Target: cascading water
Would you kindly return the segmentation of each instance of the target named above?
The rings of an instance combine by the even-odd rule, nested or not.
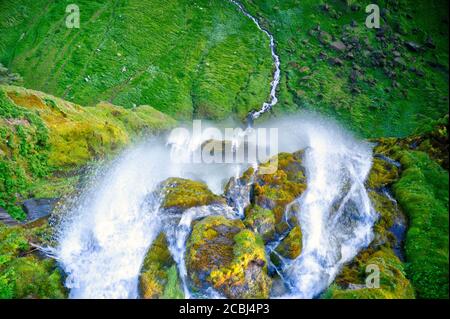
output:
[[[249,161],[245,163],[221,164],[192,163],[192,159],[205,143],[214,143],[215,135],[201,134],[173,134],[166,140],[161,137],[151,139],[127,150],[101,174],[97,174],[91,186],[77,198],[77,205],[62,212],[62,220],[59,225],[59,246],[49,251],[59,262],[67,275],[66,285],[72,298],[137,298],[139,272],[146,253],[152,242],[161,230],[167,234],[170,250],[176,262],[186,298],[191,297],[186,267],[184,263],[186,241],[190,233],[192,221],[210,215],[223,215],[229,218],[242,218],[244,209],[250,202],[250,191],[253,180],[240,182],[239,177],[250,165],[258,170],[258,162]],[[279,152],[292,152],[305,149],[304,165],[307,175],[307,191],[287,207],[297,215],[303,234],[303,249],[300,257],[293,261],[284,260],[280,269],[276,269],[290,292],[282,297],[314,298],[330,284],[343,264],[353,258],[360,249],[368,245],[372,238],[372,227],[377,217],[372,207],[364,186],[364,181],[371,166],[371,150],[369,145],[357,141],[334,123],[314,115],[303,114],[297,117],[264,123],[266,127],[279,128],[278,146],[275,150],[268,148],[266,140],[257,140],[257,146],[269,151],[266,158],[257,158],[261,162]],[[234,183],[230,183],[225,195],[229,205],[194,207],[177,216],[166,216],[160,206],[165,193],[157,186],[168,177],[183,177],[206,182],[213,192],[220,194],[229,178],[234,176]],[[278,102],[276,92],[280,79],[280,59],[276,53],[274,37],[237,1],[229,0],[263,32],[268,36],[275,66],[269,102],[264,103],[260,110],[250,114],[250,122],[269,110]],[[246,138],[252,137],[256,130],[249,128],[232,136],[228,141],[233,151],[246,145]],[[206,296],[193,296],[212,298],[223,297],[211,290]],[[267,245],[269,253],[276,246],[275,242]]]
[[[65,214],[61,226],[59,245],[55,253],[68,276],[66,283],[72,298],[138,298],[138,280],[140,268],[147,250],[158,233],[163,230],[168,235],[170,250],[178,266],[186,297],[191,297],[184,263],[185,245],[191,229],[191,222],[202,217],[221,214],[230,218],[242,218],[242,207],[226,205],[195,207],[174,218],[166,215],[158,208],[165,192],[158,191],[158,184],[170,177],[193,178],[204,181],[211,187],[217,187],[219,180],[225,181],[236,174],[236,164],[230,164],[226,170],[224,164],[198,164],[172,163],[173,152],[185,148],[187,153],[192,141],[171,138],[169,147],[163,138],[157,138],[128,150],[103,173],[99,175],[91,188],[78,198],[78,205]],[[343,264],[353,258],[361,248],[368,245],[372,238],[372,227],[377,217],[372,207],[364,186],[364,181],[371,166],[371,149],[368,144],[359,142],[333,123],[315,116],[304,114],[298,117],[267,123],[272,127],[280,128],[279,151],[289,152],[304,149],[305,153],[303,162],[306,169],[307,189],[288,209],[297,214],[303,234],[303,248],[301,256],[293,261],[285,261],[279,272],[291,293],[282,297],[310,298],[315,297],[329,285]],[[248,184],[237,183],[234,192],[228,194],[234,203],[248,204]],[[238,170],[243,171],[250,164],[241,164]],[[223,192],[224,182],[217,193]],[[207,297],[218,297],[212,292]],[[203,141],[209,140],[209,136],[204,136]]]
[[[308,144],[305,153],[304,164],[306,168],[307,182],[308,187],[305,193],[297,199],[298,205],[297,214],[303,234],[303,248],[301,256],[296,260],[285,270],[293,287],[292,296],[300,298],[311,298],[316,296],[330,284],[343,264],[351,260],[360,249],[368,245],[372,239],[372,227],[376,219],[377,215],[372,206],[364,185],[364,181],[371,167],[371,148],[366,144],[358,142],[329,123],[305,123],[300,126],[307,138]]]

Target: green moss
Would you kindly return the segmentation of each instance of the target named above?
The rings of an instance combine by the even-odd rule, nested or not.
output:
[[[448,252],[449,240],[448,192],[449,178],[448,171],[443,170],[438,164],[431,160],[426,153],[414,151],[403,151],[399,155],[404,170],[399,181],[393,187],[395,196],[401,206],[408,216],[410,221],[410,227],[407,233],[405,246],[407,261],[407,273],[413,284],[419,298],[448,298],[449,266]]]
[[[209,205],[215,203],[224,202],[224,200],[210,191],[207,185],[201,182],[178,178],[171,178],[161,183],[165,193],[164,201],[162,205],[165,208],[185,209],[197,206]]]
[[[379,158],[374,158],[373,161],[372,167],[370,172],[366,183],[369,188],[374,189],[378,189],[389,185],[398,180],[399,176],[398,168],[394,165],[386,161]]]
[[[274,111],[277,115],[286,111],[295,112],[299,109],[316,111],[331,116],[366,137],[393,136],[407,136],[431,121],[439,118],[448,112],[448,77],[444,70],[448,70],[448,33],[446,23],[448,19],[448,1],[443,0],[421,1],[396,1],[382,0],[376,2],[383,11],[382,26],[383,37],[377,36],[381,31],[365,27],[365,4],[352,1],[360,7],[356,11],[344,1],[332,0],[327,2],[328,10],[323,9],[324,2],[312,0],[241,0],[245,7],[262,21],[264,26],[274,34],[282,65],[282,73],[278,104]],[[347,49],[343,52],[334,50],[328,43],[338,39],[346,43]],[[408,51],[404,43],[412,40],[426,49],[417,52]],[[426,38],[431,37],[436,45],[435,49],[425,48]],[[341,65],[331,65],[329,61],[338,58],[342,61]],[[395,60],[395,50],[402,56],[399,64]],[[352,26],[352,20],[358,24]]]
[[[306,189],[306,182],[305,171],[301,160],[302,152],[295,154],[281,153],[277,156],[278,166],[276,171],[272,174],[267,174],[257,175],[254,187],[255,203],[265,209],[273,210],[276,224],[281,223],[286,206],[291,203],[300,196],[302,192]],[[269,165],[271,161],[261,165],[262,167]]]
[[[374,226],[374,233],[375,237],[371,245],[373,246],[386,245],[390,247],[394,246],[396,239],[394,235],[389,230],[394,224],[396,218],[400,213],[397,207],[393,201],[384,195],[373,191],[369,191],[369,196],[376,211],[379,215],[379,219]]]
[[[46,239],[43,235],[46,225],[39,227],[26,229],[22,227],[7,227],[0,224],[0,298],[66,298],[67,292],[62,283],[63,281],[60,271],[56,267],[55,261],[50,259],[43,259],[33,254],[29,241],[40,244],[44,243]]]
[[[289,233],[280,243],[276,248],[275,251],[282,256],[286,258],[293,259],[297,258],[301,254],[302,246],[302,234],[301,230],[299,226],[295,226]]]
[[[195,116],[221,120],[235,113],[242,120],[249,110],[259,108],[267,97],[270,86],[272,66],[268,38],[247,18],[237,11],[231,3],[225,1],[155,0],[151,6],[139,0],[104,2],[81,1],[77,4],[82,12],[81,29],[69,29],[64,26],[65,7],[72,2],[66,0],[49,3],[43,0],[18,4],[14,1],[7,0],[0,2],[0,61],[12,70],[21,74],[27,87],[44,91],[83,105],[93,105],[101,101],[108,101],[131,109],[135,105],[150,105],[178,119],[189,119]]]
[[[390,248],[383,248],[375,252],[370,250],[361,252],[350,266],[345,266],[341,274],[322,296],[322,298],[331,299],[414,299],[414,290],[410,282],[406,277],[403,264],[394,254]],[[365,286],[365,281],[366,277],[370,272],[366,273],[368,264],[369,265],[378,267],[380,276],[380,288],[369,288]],[[347,287],[350,284],[359,285],[355,290]]]
[[[164,233],[160,233],[156,239],[155,239],[145,257],[141,271],[139,282],[140,296],[145,299],[171,299],[179,299],[184,297],[181,287],[181,283],[178,274],[177,268],[168,248],[168,244]]]
[[[77,178],[73,172],[92,160],[106,157],[117,152],[125,145],[140,135],[154,133],[174,126],[174,120],[151,108],[146,106],[128,110],[104,103],[95,107],[82,107],[39,92],[12,86],[0,86],[0,206],[4,208],[15,218],[22,219],[26,216],[19,205],[21,200],[33,196],[58,197],[74,190]]]
[[[273,211],[263,208],[257,205],[252,205],[246,209],[244,222],[245,226],[262,236],[263,240],[267,242],[274,239],[275,233],[275,217]]]
[[[267,268],[263,239],[251,231],[244,229],[243,223],[239,220],[229,220],[222,216],[209,216],[195,224],[187,245],[187,257],[186,261],[189,275],[195,291],[200,291],[212,287],[229,298],[267,298],[270,290],[270,279],[267,274]]]

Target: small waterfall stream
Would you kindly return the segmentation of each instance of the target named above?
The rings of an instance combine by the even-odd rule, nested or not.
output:
[[[277,93],[277,89],[280,83],[281,67],[280,57],[276,54],[276,45],[274,37],[269,31],[262,27],[258,19],[253,16],[246,10],[242,4],[237,1],[233,0],[228,0],[237,7],[240,12],[253,21],[259,30],[261,31],[269,38],[270,44],[271,55],[273,60],[275,69],[273,75],[273,79],[271,83],[270,98],[268,102],[263,103],[261,109],[250,114],[251,118],[248,121],[252,122],[271,109],[278,103]]]

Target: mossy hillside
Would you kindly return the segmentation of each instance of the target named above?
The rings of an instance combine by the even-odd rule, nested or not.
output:
[[[42,225],[30,228],[18,227],[8,227],[0,224],[0,298],[66,298],[67,292],[63,285],[63,279],[60,271],[57,269],[55,261],[51,259],[45,259],[35,254],[35,250],[29,243],[41,244],[48,240],[48,224],[45,223]]]
[[[139,280],[139,288],[141,298],[148,299],[179,299],[184,297],[176,264],[173,259],[168,248],[167,240],[164,233],[160,233],[153,243],[146,255],[143,264]]]
[[[413,287],[406,277],[404,267],[402,263],[389,248],[383,248],[374,252],[371,249],[362,251],[350,265],[345,266],[333,284],[323,293],[322,298],[329,299],[412,299],[415,297]],[[366,278],[372,271],[368,271],[367,265],[377,266],[380,272],[380,288],[368,288],[366,285]],[[353,287],[349,286],[351,283]]]
[[[263,240],[251,231],[244,228],[244,224],[239,220],[229,220],[222,216],[210,216],[196,223],[187,244],[187,255],[186,260],[189,276],[194,289],[200,292],[208,287],[212,287],[229,298],[268,298],[271,284],[270,279],[267,274],[267,266]]]
[[[143,106],[130,110],[103,103],[95,107],[82,107],[43,93],[13,86],[0,86],[0,132],[2,139],[0,143],[0,204],[14,217],[22,220],[25,216],[19,205],[22,200],[31,197],[58,197],[73,190],[78,180],[76,171],[91,160],[103,158],[118,151],[137,136],[144,134],[151,134],[171,127],[176,122],[169,117],[147,106]]]
[[[206,184],[202,182],[179,178],[170,178],[161,183],[161,187],[164,194],[164,199],[162,204],[162,208],[177,211],[182,211],[192,207],[210,205],[216,203],[225,203],[225,200],[211,191]]]
[[[325,1],[305,0],[263,0],[259,1],[243,0],[245,7],[262,21],[263,25],[273,33],[277,43],[277,50],[281,58],[283,72],[279,95],[280,101],[274,111],[294,111],[298,109],[314,110],[338,119],[353,130],[367,137],[392,136],[407,136],[432,121],[440,118],[448,112],[448,2],[444,0],[422,1],[373,1],[381,8],[381,29],[368,29],[365,25],[365,3],[336,0]],[[409,42],[419,45],[418,51],[407,46]],[[344,47],[331,44],[337,41],[343,42]]]
[[[79,29],[69,29],[65,27],[66,5],[74,3],[66,0],[49,3],[43,0],[22,3],[6,0],[0,3],[0,62],[13,71],[23,76],[25,86],[50,93],[81,105],[93,105],[101,101],[106,101],[129,108],[135,105],[151,105],[164,112],[179,119],[201,118],[222,119],[234,114],[243,119],[249,110],[259,108],[269,95],[272,67],[268,38],[256,28],[253,22],[236,10],[235,6],[227,1],[192,0],[158,0],[148,3],[137,0],[97,2],[82,0],[78,2],[81,20]]]
[[[449,200],[448,193],[449,177],[448,172],[443,169],[425,153],[418,151],[403,151],[398,154],[403,170],[400,180],[394,185],[393,189],[396,198],[408,216],[410,221],[409,229],[407,233],[405,246],[407,261],[407,273],[415,288],[419,298],[448,298],[449,290],[448,284],[449,280],[449,257],[448,253],[449,239],[448,235],[449,227],[448,204]]]

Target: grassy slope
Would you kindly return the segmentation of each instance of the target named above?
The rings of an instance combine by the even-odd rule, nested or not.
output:
[[[70,184],[77,182],[72,173],[91,160],[102,158],[118,150],[138,135],[155,133],[173,126],[176,122],[168,116],[148,106],[141,106],[128,110],[106,103],[102,103],[94,107],[83,107],[43,93],[12,86],[0,86],[0,206],[8,210],[10,214],[17,218],[23,218],[24,214],[18,205],[21,200],[30,196],[43,197],[59,196],[70,188]]]
[[[241,119],[251,108],[258,108],[268,96],[272,65],[267,39],[250,20],[238,13],[228,1],[190,0],[156,0],[149,2],[135,0],[117,1],[101,1],[81,0],[77,2],[81,15],[81,29],[67,29],[64,24],[66,5],[74,2],[68,0],[58,1],[20,1],[5,0],[0,2],[0,61],[7,67],[23,76],[25,86],[46,92],[83,105],[91,105],[103,100],[126,107],[147,104],[177,118],[188,119],[193,116],[223,119],[236,112]]]
[[[405,248],[408,262],[406,270],[416,289],[419,297],[424,298],[449,298],[449,255],[448,251],[449,243],[449,217],[448,212],[449,196],[448,192],[449,182],[449,174],[437,164],[431,160],[426,153],[415,151],[405,151],[401,153],[400,160],[404,168],[401,178],[394,186],[395,195],[402,207],[407,213],[410,220],[410,226],[407,235]]]
[[[275,36],[279,45],[278,50],[282,60],[283,77],[280,94],[281,99],[279,108],[283,110],[308,109],[317,110],[340,120],[356,131],[367,137],[380,136],[406,136],[431,120],[441,118],[448,110],[448,2],[444,0],[423,1],[372,1],[379,4],[381,9],[388,9],[387,22],[382,22],[387,38],[397,32],[401,41],[396,45],[390,40],[384,42],[376,39],[376,30],[366,28],[364,24],[366,17],[364,10],[365,3],[358,1],[350,1],[361,5],[361,9],[355,13],[343,0],[320,1],[312,0],[246,0],[242,1],[251,12],[258,14]],[[356,36],[363,48],[359,51],[353,51],[354,59],[346,58],[346,53],[335,52],[328,44],[321,44],[316,35],[312,36],[308,33],[318,25],[334,39],[339,39],[347,33],[348,37]],[[423,46],[428,35],[432,36],[437,48],[418,53],[408,51],[402,41],[415,41]],[[371,55],[377,51],[383,52],[388,68],[373,66]],[[349,78],[354,64],[361,69],[362,74],[353,85]],[[327,60],[338,56],[343,62],[343,67],[331,66]],[[400,53],[404,63],[404,67],[393,62],[395,49]],[[408,69],[413,67],[425,73],[423,78]],[[325,3],[329,3],[330,11],[323,11],[320,6]],[[353,29],[348,26],[353,19],[359,24]],[[391,79],[385,71],[392,71],[397,74]],[[324,59],[318,58],[322,51],[329,57]],[[437,67],[431,67],[429,62],[441,65]],[[393,88],[394,81],[398,84],[399,88]],[[361,93],[351,92],[353,87]],[[369,46],[368,56],[364,57]]]

